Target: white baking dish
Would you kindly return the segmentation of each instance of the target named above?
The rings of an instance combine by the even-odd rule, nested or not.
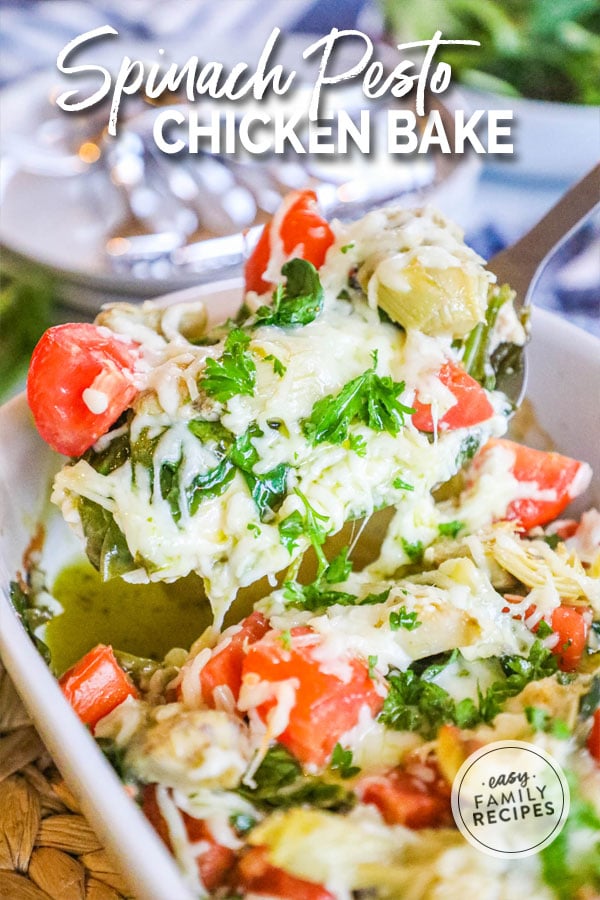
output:
[[[22,555],[47,505],[48,487],[53,470],[60,461],[36,435],[23,397],[18,397],[0,411],[0,654],[53,757],[83,803],[84,810],[106,845],[113,851],[138,898],[152,900],[185,900],[190,896],[172,859],[121,785],[90,736],[66,703],[55,681],[18,621],[7,598],[8,584],[22,566]],[[532,403],[538,425],[548,434],[557,450],[590,462],[597,474],[590,489],[578,502],[578,509],[600,503],[600,341],[541,309],[533,311],[533,338],[528,352],[529,364],[528,398]],[[48,530],[45,564],[50,577],[74,554],[74,543],[56,516]],[[218,290],[212,289],[211,310],[215,317],[228,315],[240,294],[230,285],[224,285]],[[200,292],[185,291],[186,299]]]

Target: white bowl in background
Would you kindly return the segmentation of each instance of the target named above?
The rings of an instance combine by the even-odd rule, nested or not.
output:
[[[61,461],[38,437],[22,395],[0,409],[0,633],[0,655],[51,754],[78,798],[93,827],[119,862],[139,900],[187,900],[190,896],[176,865],[136,805],[129,798],[91,736],[65,701],[56,681],[22,627],[8,599],[8,584],[23,567],[23,555],[39,522],[47,514],[48,489],[52,475]],[[589,413],[600,394],[600,341],[544,310],[533,310],[532,341],[529,350],[529,376],[528,393],[538,424],[549,436],[558,450],[592,463],[596,476],[592,486],[574,507],[578,511],[600,502],[600,418]],[[74,540],[57,514],[48,525],[43,565],[48,569],[49,581],[62,565],[73,558]],[[212,308],[223,313],[239,295],[239,289],[213,288]],[[187,291],[188,298],[198,293]]]
[[[574,182],[591,170],[600,158],[600,109],[595,106],[554,102],[512,97],[491,92],[460,87],[464,108],[491,110],[513,110],[512,132],[515,152],[511,155],[492,155],[484,157],[485,168],[506,176],[537,180],[544,179],[555,181]]]

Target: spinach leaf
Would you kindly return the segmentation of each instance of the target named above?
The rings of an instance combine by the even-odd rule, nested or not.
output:
[[[78,497],[78,509],[86,542],[86,553],[91,562],[100,573],[103,581],[133,570],[136,566],[130,552],[124,535],[117,525],[112,514],[102,506],[84,497]]]
[[[514,298],[514,293],[507,284],[500,287],[494,285],[489,292],[485,320],[474,327],[465,340],[462,361],[463,365],[467,372],[485,388],[491,390],[495,387],[495,374],[490,361],[490,346],[494,327],[501,307]]]
[[[86,451],[82,458],[97,472],[102,475],[107,475],[119,468],[131,457],[130,440],[129,431],[120,434],[111,440],[108,444],[102,451],[98,452],[91,448]]]
[[[113,768],[122,782],[129,786],[135,787],[139,786],[139,782],[126,761],[127,748],[118,746],[116,742],[110,738],[96,738],[96,742],[104,756]]]
[[[183,459],[181,456],[177,462],[166,461],[161,464],[159,480],[160,482],[160,492],[163,499],[167,501],[170,507],[173,520],[177,523],[181,518],[180,495],[180,480],[179,475]]]
[[[315,403],[310,415],[303,423],[303,430],[306,437],[313,445],[326,441],[335,444],[343,443],[348,437],[350,425],[354,422],[361,422],[376,431],[386,431],[392,435],[396,435],[404,424],[404,415],[415,411],[399,402],[398,397],[404,390],[405,382],[393,382],[389,376],[380,376],[376,375],[377,355],[373,353],[374,362],[372,367],[346,384],[337,395],[327,395]]]
[[[579,709],[579,714],[581,718],[587,718],[593,715],[600,707],[600,675],[595,675],[591,683],[589,691],[581,697]]]
[[[481,444],[481,438],[472,434],[466,436],[461,443],[460,449],[455,464],[457,469],[461,468],[474,457]]]
[[[242,469],[242,473],[257,508],[261,521],[265,520],[269,515],[280,507],[287,494],[287,482],[290,466],[284,463],[280,463],[275,468],[260,476]]]
[[[259,454],[252,442],[252,438],[264,436],[262,431],[255,422],[235,442],[230,453],[231,462],[240,470],[258,510],[262,522],[268,514],[278,509],[287,493],[287,480],[290,469],[289,464],[281,463],[269,471],[263,474],[256,474],[253,470],[254,465],[259,461]]]
[[[194,419],[189,422],[187,427],[191,433],[203,443],[215,442],[217,446],[217,451],[222,453],[231,446],[233,439],[233,435],[219,420],[215,421],[211,421],[202,419]]]
[[[316,808],[342,812],[349,810],[356,804],[356,796],[337,782],[329,782],[322,778],[304,774],[300,764],[282,745],[276,745],[270,748],[254,776],[255,787],[250,788],[242,784],[236,791],[256,807],[268,810],[276,808],[286,808],[306,804]]]
[[[236,469],[229,458],[225,457],[216,467],[194,477],[186,489],[187,502],[190,515],[195,515],[202,501],[219,496],[225,491],[235,476]]]
[[[11,603],[24,628],[40,654],[49,666],[51,662],[50,651],[46,644],[35,634],[36,629],[43,625],[51,619],[53,614],[50,610],[44,607],[34,605],[28,592],[17,582],[11,581],[9,587],[9,595]]]
[[[262,306],[256,312],[255,325],[272,325],[283,327],[305,326],[313,321],[323,310],[324,294],[316,268],[306,260],[296,258],[286,262],[281,271],[287,282],[278,285],[273,295],[273,302],[271,306]]]
[[[228,335],[225,341],[223,354],[219,360],[209,358],[206,363],[200,386],[208,395],[221,402],[224,402],[239,394],[253,396],[256,376],[256,367],[251,355],[247,350],[251,338],[241,328],[234,328]]]

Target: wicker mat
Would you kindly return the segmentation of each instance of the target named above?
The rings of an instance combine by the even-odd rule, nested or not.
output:
[[[125,881],[82,814],[77,801],[63,780],[31,723],[7,674],[0,662],[0,897],[4,900],[114,900],[132,896]]]

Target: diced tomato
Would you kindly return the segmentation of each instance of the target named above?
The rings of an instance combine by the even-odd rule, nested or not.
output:
[[[589,615],[589,610],[585,607],[577,607],[562,605],[554,610],[551,621],[552,630],[560,637],[552,652],[558,657],[559,668],[563,671],[574,671],[578,666],[585,650],[588,631],[588,624],[586,620]]]
[[[515,479],[523,485],[531,485],[531,496],[524,496],[510,502],[503,518],[510,521],[517,521],[523,530],[528,531],[536,526],[546,524],[560,515],[569,502],[585,490],[591,478],[591,469],[587,464],[554,452],[546,452],[534,449],[503,439],[490,439],[480,451],[474,461],[472,471],[476,474],[478,468],[489,453],[499,446],[510,452],[514,458],[511,469]],[[542,492],[549,497],[538,496]]]
[[[340,666],[341,674],[322,671],[326,668],[318,657],[318,651],[322,644],[320,636],[308,628],[292,628],[289,635],[283,636],[281,632],[272,631],[249,648],[243,663],[243,683],[249,678],[274,683],[296,678],[295,703],[289,714],[289,724],[276,739],[289,749],[302,763],[324,766],[341,736],[357,724],[361,708],[366,704],[374,715],[380,710],[384,700],[376,690],[365,663],[355,657],[337,658],[335,664]],[[270,699],[258,706],[258,713],[264,720],[276,701]]]
[[[375,805],[379,810],[385,822],[391,825],[399,824],[414,829],[446,825],[451,822],[449,786],[445,782],[441,784],[435,771],[431,770],[432,778],[428,782],[402,769],[395,769],[385,775],[367,777],[358,785],[358,793],[363,803]]]
[[[88,323],[75,323],[55,326],[45,332],[33,352],[27,382],[27,397],[38,431],[47,443],[58,452],[71,456],[80,456],[101,436],[107,432],[136,396],[137,389],[133,382],[132,371],[138,355],[138,345],[130,340],[117,338],[104,329]],[[94,393],[83,396],[89,388]]]
[[[284,200],[283,215],[278,214],[265,226],[257,243],[245,266],[246,290],[263,293],[271,288],[272,284],[264,280],[263,276],[268,266],[273,248],[277,248],[278,238],[281,243],[284,257],[281,264],[293,257],[299,257],[310,262],[318,269],[323,264],[326,253],[334,238],[331,228],[318,212],[316,195],[311,189],[292,193]],[[273,232],[274,227],[278,227],[278,236],[274,239]]]
[[[214,707],[214,689],[225,684],[230,689],[236,701],[239,695],[242,679],[242,667],[247,648],[253,643],[262,637],[269,629],[269,623],[261,613],[255,611],[243,621],[241,627],[222,648],[217,647],[213,654],[201,671],[200,678],[203,699],[207,705]]]
[[[212,892],[225,883],[227,874],[232,870],[235,860],[235,852],[231,849],[217,843],[205,821],[193,818],[183,811],[181,813],[189,839],[193,843],[204,842],[205,846],[197,859],[199,873],[203,884],[208,891]],[[153,783],[144,787],[142,810],[168,849],[172,851],[171,841],[167,824],[159,808],[156,796],[156,787]]]
[[[564,604],[554,609],[549,625],[558,637],[558,640],[551,650],[558,658],[559,668],[563,671],[574,671],[578,666],[585,650],[591,617],[591,611],[589,607],[575,607]],[[505,598],[509,603],[521,602],[523,598],[517,595],[505,594]],[[536,611],[535,605],[531,605],[526,609],[524,618],[526,622]],[[533,634],[539,630],[539,621],[532,628]],[[521,615],[517,614],[512,618],[521,619]],[[509,612],[511,608],[507,607],[502,611]]]
[[[263,895],[280,898],[284,900],[334,900],[334,895],[320,885],[304,879],[299,878],[271,864],[268,860],[268,852],[266,847],[254,847],[247,851],[240,859],[238,863],[237,871],[240,888],[255,895]]]
[[[438,420],[438,429],[448,431],[475,425],[488,419],[493,415],[494,411],[484,388],[459,365],[449,361],[442,366],[437,376],[442,384],[448,388],[456,399],[456,403]],[[412,417],[413,424],[419,431],[428,432],[434,432],[434,422],[431,405],[420,401],[417,394],[413,402],[414,413]]]
[[[98,721],[122,703],[128,696],[137,697],[138,692],[116,660],[112,647],[105,645],[97,645],[62,676],[59,681],[63,693],[82,722],[93,729]]]
[[[587,741],[587,747],[590,753],[600,766],[600,709],[597,709],[594,714],[592,728]]]

